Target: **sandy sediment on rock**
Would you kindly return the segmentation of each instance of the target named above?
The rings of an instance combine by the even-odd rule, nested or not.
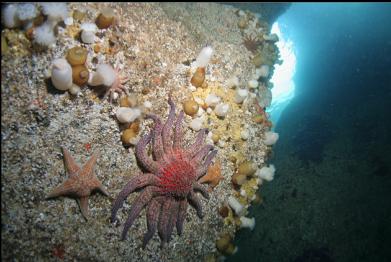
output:
[[[139,193],[132,193],[118,214],[119,225],[111,224],[109,220],[111,203],[131,177],[140,173],[133,147],[125,148],[121,142],[121,129],[114,114],[119,104],[98,98],[93,88],[83,88],[80,96],[74,97],[67,92],[56,91],[44,77],[54,58],[64,57],[68,49],[81,43],[71,36],[78,27],[78,23],[66,28],[60,28],[56,48],[42,52],[34,52],[30,55],[12,53],[2,57],[1,85],[2,109],[2,175],[2,255],[7,260],[14,258],[20,260],[54,260],[63,256],[65,260],[124,261],[200,261],[212,252],[216,254],[215,241],[224,232],[234,235],[235,225],[226,225],[218,210],[234,192],[231,181],[237,165],[231,161],[233,156],[239,160],[252,160],[259,168],[263,164],[267,149],[261,139],[265,128],[251,120],[256,111],[251,97],[242,106],[233,102],[234,90],[226,87],[226,81],[234,75],[238,76],[241,87],[246,87],[255,69],[250,59],[251,53],[241,45],[242,37],[237,26],[238,20],[235,9],[215,4],[160,4],[156,3],[134,4],[109,4],[118,11],[119,23],[118,29],[100,30],[97,34],[99,38],[97,44],[84,46],[89,50],[87,65],[91,73],[97,64],[105,62],[119,67],[122,75],[129,78],[125,86],[137,96],[140,105],[147,101],[152,102],[152,107],[146,111],[166,119],[168,112],[167,98],[170,93],[177,106],[177,114],[182,108],[181,103],[188,98],[197,97],[203,100],[210,92],[220,96],[223,102],[230,104],[230,110],[225,119],[218,118],[212,113],[205,113],[204,127],[220,134],[221,140],[216,146],[219,151],[216,159],[222,163],[222,174],[224,178],[212,192],[209,200],[201,199],[204,215],[202,220],[198,218],[194,209],[189,207],[183,235],[177,237],[175,229],[172,239],[164,249],[160,249],[160,240],[157,233],[144,251],[141,247],[142,238],[146,230],[145,210],[129,230],[126,241],[120,241],[120,236],[132,202]],[[110,198],[97,193],[89,199],[90,218],[87,222],[82,216],[76,201],[69,198],[45,199],[48,193],[67,178],[62,159],[61,146],[66,147],[80,164],[84,163],[94,151],[101,152],[95,170],[98,177],[110,194]],[[207,69],[206,80],[209,87],[193,92],[190,87],[191,69],[190,64],[206,44],[213,46],[214,50],[213,58]],[[71,4],[70,9],[87,10],[85,21],[93,21],[104,4]],[[152,121],[141,120],[141,135],[146,134],[152,126]],[[185,124],[186,140],[191,143],[196,133]],[[244,142],[240,137],[240,130],[249,130],[249,138]],[[96,53],[93,48],[98,44],[101,51]],[[186,116],[185,122],[189,123],[192,117]]]

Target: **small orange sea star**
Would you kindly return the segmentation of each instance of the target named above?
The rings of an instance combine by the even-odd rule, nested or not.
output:
[[[63,147],[64,160],[64,164],[68,174],[69,174],[69,178],[59,186],[50,192],[46,199],[54,198],[60,196],[67,196],[72,197],[77,199],[82,213],[85,218],[88,219],[88,198],[93,190],[98,190],[108,197],[109,195],[101,183],[96,176],[94,171],[94,167],[98,158],[98,154],[94,153],[83,167],[81,168],[75,161],[68,150]]]
[[[216,162],[216,163],[210,166],[209,167],[206,175],[200,178],[199,183],[209,183],[212,188],[216,187],[223,178],[224,180],[224,178],[221,174],[221,164],[220,162]]]

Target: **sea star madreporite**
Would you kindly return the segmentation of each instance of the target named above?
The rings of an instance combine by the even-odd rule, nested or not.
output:
[[[148,172],[138,175],[131,179],[119,194],[113,205],[111,216],[111,221],[115,221],[117,212],[129,194],[138,189],[143,188],[140,195],[134,201],[122,234],[122,239],[126,238],[127,232],[143,208],[147,206],[146,214],[148,230],[144,236],[143,244],[144,248],[152,237],[157,229],[162,241],[162,246],[169,241],[175,224],[179,236],[183,230],[183,224],[187,213],[188,201],[193,205],[199,217],[203,217],[200,201],[195,191],[199,191],[205,198],[209,197],[206,189],[198,181],[206,172],[217,152],[212,145],[203,145],[208,129],[199,130],[195,143],[187,148],[183,148],[183,135],[181,126],[184,114],[181,110],[174,126],[175,114],[175,105],[169,97],[170,113],[164,126],[156,115],[148,115],[147,117],[153,119],[155,123],[153,130],[142,138],[136,146],[136,157]],[[147,145],[152,142],[153,159],[147,156]],[[173,135],[171,130],[174,125]]]

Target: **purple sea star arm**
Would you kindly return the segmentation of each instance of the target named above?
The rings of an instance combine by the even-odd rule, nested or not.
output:
[[[161,202],[162,198],[153,198],[149,204],[148,203],[146,218],[147,216],[147,224],[148,230],[145,234],[143,240],[143,248],[145,248],[148,243],[153,236],[157,228],[161,208],[162,204]]]
[[[173,202],[172,208],[170,211],[170,221],[167,226],[167,233],[168,237],[167,241],[169,242],[171,239],[172,234],[174,226],[175,226],[178,216],[179,202],[175,200]]]
[[[193,160],[198,166],[204,158],[214,147],[211,145],[206,145],[194,156]]]
[[[184,199],[180,201],[179,205],[177,218],[176,225],[178,235],[181,235],[183,231],[183,224],[185,220],[187,213],[187,211],[188,203],[186,199]]]
[[[187,197],[188,199],[196,210],[197,214],[199,218],[203,218],[203,214],[201,204],[199,199],[193,191],[190,191],[189,195]]]
[[[157,162],[148,157],[146,150],[147,145],[151,140],[153,136],[152,130],[149,134],[140,139],[136,146],[136,157],[147,170],[152,173],[158,173],[159,170]]]
[[[213,159],[216,155],[217,154],[217,150],[213,150],[206,158],[204,163],[197,171],[197,180],[204,174],[208,171],[207,170]]]
[[[199,191],[203,196],[204,197],[207,199],[209,199],[209,194],[206,187],[202,185],[199,183],[195,182],[193,185],[193,189],[196,191]]]
[[[158,227],[158,231],[162,241],[162,245],[164,245],[164,243],[167,243],[170,236],[168,233],[169,223],[171,223],[171,212],[173,209],[175,200],[174,199],[170,197],[171,198],[166,198],[162,206],[160,219],[159,222]]]
[[[155,115],[150,114],[146,116],[146,117],[154,120],[155,124],[153,131],[153,145],[152,147],[154,155],[157,161],[159,161],[163,158],[164,154],[162,136],[162,132],[163,126],[160,119]]]
[[[202,129],[198,132],[195,143],[188,148],[187,150],[188,154],[194,157],[194,156],[200,149],[203,144],[202,142],[205,140],[207,133],[208,129],[207,128],[203,128],[205,129]]]
[[[148,202],[152,199],[154,194],[154,190],[156,190],[156,187],[148,187],[133,201],[129,216],[126,222],[125,223],[121,239],[124,240],[126,239],[126,236],[129,229],[133,223],[134,221],[138,216],[141,211]]]
[[[205,164],[203,165],[208,167],[211,163],[213,159],[216,155],[217,154],[217,150],[213,150],[206,158],[204,163]]]
[[[162,134],[163,144],[164,149],[165,153],[166,153],[170,154],[172,150],[171,130],[175,119],[175,105],[172,100],[170,95],[168,102],[170,106],[170,110],[168,118],[163,128]]]
[[[182,122],[184,117],[184,113],[182,110],[179,115],[175,124],[174,135],[174,143],[173,147],[175,150],[180,148],[182,144],[183,137],[182,128]]]
[[[158,178],[154,175],[150,173],[146,173],[148,174],[142,174],[137,176],[133,178],[129,181],[121,192],[120,192],[113,205],[111,215],[111,220],[112,222],[116,221],[116,215],[118,211],[122,206],[124,201],[130,193],[137,189],[144,187],[148,185],[154,185],[158,182]]]

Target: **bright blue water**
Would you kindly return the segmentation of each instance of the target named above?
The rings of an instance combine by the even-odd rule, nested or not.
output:
[[[267,161],[277,166],[274,181],[262,185],[260,193],[265,199],[262,205],[252,207],[247,217],[256,217],[255,231],[241,230],[236,236],[235,244],[240,248],[238,252],[227,261],[304,262],[319,261],[391,261],[391,131],[391,3],[355,3],[349,4],[298,3],[292,5],[288,11],[277,20],[285,36],[293,41],[296,53],[295,96],[281,113],[275,129],[281,137],[273,149],[273,157]]]

